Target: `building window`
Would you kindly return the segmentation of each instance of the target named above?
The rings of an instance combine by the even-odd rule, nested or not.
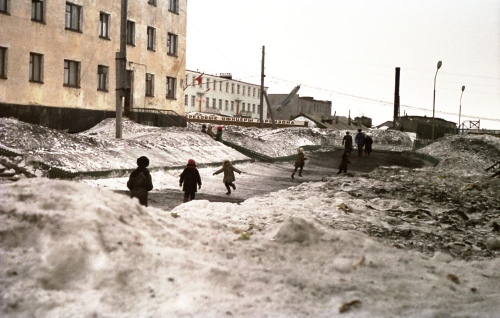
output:
[[[177,55],[177,39],[178,39],[177,35],[170,33],[168,33],[167,42],[167,51],[168,55],[178,56]]]
[[[0,78],[6,79],[7,77],[7,48],[3,47],[0,47]]]
[[[148,0],[148,4],[156,6],[157,4],[156,0]]]
[[[231,101],[231,111],[234,111],[234,101]]]
[[[229,107],[228,109],[229,102],[228,104],[228,100],[225,100],[225,106],[224,110],[227,111],[228,111]]]
[[[253,88],[253,95],[251,96],[255,97],[255,90],[257,89]]]
[[[150,50],[154,51],[155,50],[156,34],[156,29],[148,26],[147,29],[147,49]]]
[[[206,107],[208,110],[209,106],[209,102],[210,100],[207,96],[206,101]]]
[[[237,94],[240,94],[240,86],[238,83],[237,88]]]
[[[33,21],[40,22],[44,22],[44,1],[42,0],[32,0],[31,11],[31,20]]]
[[[245,103],[242,103],[242,111],[245,111]]]
[[[208,79],[207,77],[206,84],[206,88],[209,89],[210,81],[209,77]]]
[[[171,12],[178,13],[179,11],[179,9],[178,0],[168,0],[168,10]]]
[[[98,65],[98,71],[97,69],[98,79],[98,87],[97,89],[101,91],[108,91],[108,80],[109,68],[108,66]]]
[[[81,17],[82,7],[68,2],[66,2],[65,26],[66,29],[81,32]]]
[[[154,96],[154,74],[146,73],[146,84],[145,95],[148,96]]]
[[[229,84],[230,83],[226,82],[226,93],[230,92],[229,91]]]
[[[222,110],[222,99],[219,99],[219,110]]]
[[[245,89],[246,89],[243,85],[242,90],[242,95],[245,96]]]
[[[255,113],[255,104],[253,104],[252,107],[252,112]]]
[[[110,15],[106,13],[102,12],[100,12],[99,31],[99,37],[107,39],[109,39],[109,25]]]
[[[222,81],[218,83],[220,83],[219,87],[219,91],[223,92],[221,91],[223,91],[223,86],[222,82]]]
[[[185,95],[185,107],[189,106],[188,105],[188,95]]]
[[[194,107],[195,107],[195,97],[193,94],[191,97],[191,106]]]
[[[41,54],[34,53],[30,53],[29,75],[29,81],[34,82],[42,83],[43,73],[43,55]]]
[[[135,22],[129,20],[127,21],[126,30],[126,44],[135,46]]]
[[[171,99],[175,99],[176,93],[176,78],[168,77],[167,78],[166,97]]]
[[[212,107],[215,108],[216,108],[216,100],[217,99],[213,98],[212,103]]]
[[[3,13],[8,13],[8,0],[0,0],[0,12]]]
[[[63,81],[64,86],[77,87],[81,86],[80,85],[80,62],[69,60],[64,60],[64,83]]]
[[[235,92],[235,85],[233,82],[231,85],[231,93],[234,94]]]

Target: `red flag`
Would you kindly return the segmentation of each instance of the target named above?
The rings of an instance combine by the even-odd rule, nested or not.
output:
[[[202,76],[205,74],[204,73],[200,74],[197,78],[196,76],[195,81],[197,81],[198,85],[201,85],[202,83]]]

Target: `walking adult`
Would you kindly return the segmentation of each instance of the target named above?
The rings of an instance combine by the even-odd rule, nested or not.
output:
[[[365,135],[362,131],[362,129],[358,129],[358,132],[355,137],[355,143],[357,144],[358,148],[358,157],[362,157],[363,153],[363,149],[365,141]]]
[[[344,137],[343,136],[342,144],[344,147],[346,151],[352,151],[353,149],[353,141],[352,137],[348,131],[347,131]]]
[[[369,157],[371,152],[372,152],[372,148],[373,140],[371,136],[371,133],[367,133],[366,135],[365,142],[365,156]]]

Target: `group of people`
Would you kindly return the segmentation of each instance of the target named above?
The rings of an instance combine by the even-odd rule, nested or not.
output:
[[[370,133],[363,134],[362,129],[358,129],[358,132],[355,137],[354,142],[356,143],[358,151],[358,157],[363,157],[363,148],[364,150],[364,156],[369,157],[372,151],[373,140]],[[341,162],[338,169],[339,169],[338,174],[347,172],[348,164],[350,164],[349,157],[353,150],[353,141],[352,137],[348,131],[343,138],[342,144],[344,147],[344,152],[341,159]]]
[[[127,183],[131,196],[139,199],[140,204],[148,206],[148,192],[153,189],[151,174],[147,168],[149,165],[149,159],[144,156],[137,159],[137,167],[131,174]],[[197,190],[201,189],[201,178],[194,159],[189,159],[186,167],[180,175],[179,184],[183,189],[184,193],[184,197],[183,202],[194,200]],[[224,159],[221,168],[213,173],[213,175],[224,173],[223,182],[227,190],[226,195],[230,195],[232,190],[236,190],[235,180],[235,172],[241,175],[242,171],[234,167],[228,159]],[[359,128],[354,140],[358,148],[358,157],[362,157],[364,148],[364,156],[369,157],[372,150],[373,140],[370,133],[364,134]],[[339,167],[338,174],[347,173],[348,166],[351,162],[349,159],[350,155],[353,150],[353,139],[349,132],[346,132],[342,142],[344,149]],[[303,148],[298,148],[298,152],[291,178],[294,179],[296,172],[301,178],[306,159]],[[208,124],[208,130],[206,125],[202,125],[202,132],[209,134],[213,139],[218,137],[213,134],[212,125]],[[222,126],[218,126],[217,131],[220,132],[220,140],[222,140]]]
[[[153,189],[151,174],[147,168],[149,165],[149,159],[144,156],[137,159],[137,167],[131,174],[127,183],[127,186],[130,191],[130,196],[138,199],[141,205],[148,206],[148,192]],[[197,190],[201,189],[202,183],[201,178],[194,159],[189,159],[186,167],[180,175],[179,184],[184,193],[183,203],[194,200]],[[224,159],[222,163],[222,168],[214,172],[213,175],[219,174],[223,172],[223,182],[227,190],[226,195],[231,195],[231,189],[236,191],[235,179],[235,172],[241,175],[242,171],[233,166],[229,159]]]
[[[211,138],[215,139],[218,141],[222,141],[222,126],[218,126],[217,128],[217,132],[216,135],[213,131],[213,128],[211,124],[208,124],[208,128],[207,125],[204,124],[203,123],[201,132],[208,134]]]

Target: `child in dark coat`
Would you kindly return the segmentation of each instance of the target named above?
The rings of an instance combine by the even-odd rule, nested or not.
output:
[[[236,187],[233,182],[235,181],[235,177],[234,172],[236,172],[240,174],[240,176],[242,172],[238,169],[232,166],[231,162],[227,159],[224,159],[222,168],[213,173],[213,175],[220,174],[218,173],[224,172],[224,176],[223,181],[227,190],[226,196],[231,194],[231,186],[235,191]]]
[[[137,159],[137,164],[138,168],[134,170],[131,174],[127,183],[127,188],[131,191],[130,194],[131,198],[138,198],[141,205],[148,206],[148,192],[153,189],[152,179],[149,171],[147,168],[149,165],[149,160],[146,156],[142,156]]]
[[[348,164],[352,162],[349,161],[350,152],[349,151],[345,151],[342,156],[342,159],[338,169],[339,169],[338,173],[336,174],[341,174],[343,171],[343,173],[347,173]]]
[[[294,165],[295,168],[291,176],[292,179],[294,179],[295,174],[299,168],[299,177],[302,177],[301,173],[302,175],[303,168],[305,164],[305,160],[308,160],[305,157],[304,153],[303,148],[298,148],[298,153],[297,158]]]
[[[202,185],[201,178],[199,172],[196,167],[196,163],[194,159],[189,159],[187,166],[183,171],[180,176],[179,185],[183,187],[184,195],[184,203],[189,201],[194,200],[197,189],[197,184],[200,190]]]

